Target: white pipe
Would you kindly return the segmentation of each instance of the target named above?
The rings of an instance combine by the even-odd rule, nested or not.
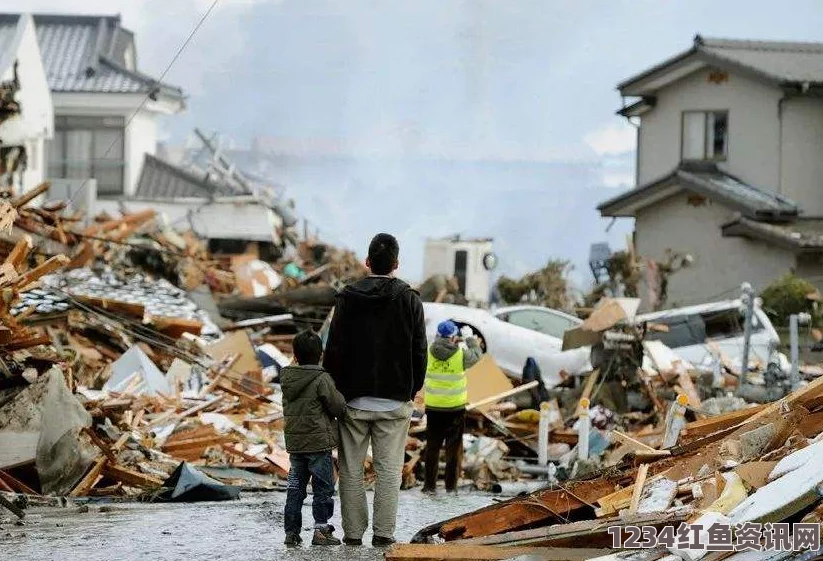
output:
[[[586,398],[582,398],[580,402],[581,413],[578,422],[579,422],[578,433],[578,459],[583,460],[587,460],[589,456],[589,444],[590,422],[589,413],[590,401]]]
[[[550,418],[550,412],[549,403],[543,401],[540,406],[540,410],[538,432],[538,462],[539,466],[544,467],[548,465],[548,448],[549,440]]]

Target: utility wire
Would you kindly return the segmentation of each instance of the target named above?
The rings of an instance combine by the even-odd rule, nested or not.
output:
[[[216,6],[219,0],[213,0],[212,4],[203,15],[182,44],[178,49],[165,69],[161,74],[156,83],[161,83],[167,74],[189,44],[197,32]],[[150,90],[145,96],[137,109],[133,112],[124,125],[124,133],[134,119],[144,107],[153,94],[154,90]],[[83,192],[91,178],[87,178],[76,192],[69,198],[68,202],[71,203],[79,194]],[[105,159],[113,148],[117,143],[119,139],[114,139],[100,159]]]

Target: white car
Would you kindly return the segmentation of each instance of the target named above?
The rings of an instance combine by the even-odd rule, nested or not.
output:
[[[539,366],[544,383],[549,388],[561,382],[560,371],[564,370],[569,374],[577,374],[590,371],[590,347],[561,352],[563,332],[582,323],[580,319],[562,312],[544,307],[523,305],[499,308],[492,311],[448,304],[424,303],[427,336],[430,342],[434,339],[438,324],[445,320],[452,320],[460,326],[470,326],[479,337],[487,352],[492,355],[499,366],[510,376],[517,379],[521,378],[524,365],[529,357],[534,358]]]
[[[729,300],[718,302],[638,315],[636,321],[668,325],[668,332],[648,332],[646,339],[660,340],[678,355],[701,369],[708,369],[715,360],[711,347],[705,343],[711,340],[727,358],[738,364],[742,359],[744,340],[744,309],[741,300]],[[754,311],[750,344],[750,361],[757,359],[764,365],[768,363],[772,349],[777,347],[780,342],[779,337],[767,315],[757,304]]]

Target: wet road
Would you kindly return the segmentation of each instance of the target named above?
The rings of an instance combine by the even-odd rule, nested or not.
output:
[[[370,548],[370,533],[366,534],[363,548],[340,547],[287,549],[283,544],[283,517],[284,493],[246,494],[242,500],[225,503],[176,504],[125,504],[91,505],[88,513],[76,513],[77,509],[39,509],[30,513],[23,527],[0,523],[0,561],[129,561],[236,560],[240,561],[289,560],[381,560],[383,551]],[[490,504],[490,496],[466,494],[458,497],[425,497],[416,489],[401,493],[396,539],[407,542],[415,532],[427,525]],[[304,506],[304,527],[311,525],[310,496]],[[338,509],[333,522],[341,535]],[[304,531],[304,543],[310,541],[310,531]]]

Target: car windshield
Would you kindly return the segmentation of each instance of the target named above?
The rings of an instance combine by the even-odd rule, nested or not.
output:
[[[508,312],[498,315],[498,318],[509,323],[558,338],[562,338],[565,331],[575,326],[576,322],[571,319],[555,313],[550,310],[528,309]]]
[[[704,344],[707,339],[719,339],[743,336],[744,317],[741,311],[735,308],[698,314],[679,315],[651,320],[650,324],[666,325],[668,332],[650,330],[646,337],[647,340],[657,340],[672,348]],[[752,325],[752,331],[756,332],[765,328],[754,315]]]

